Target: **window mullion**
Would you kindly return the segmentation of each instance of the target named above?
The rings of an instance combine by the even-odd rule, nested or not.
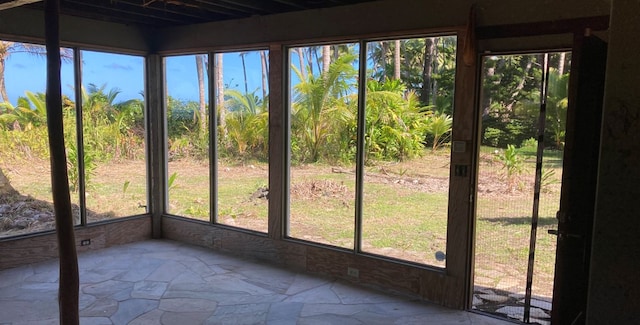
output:
[[[367,71],[366,67],[367,61],[367,43],[364,41],[359,41],[359,48],[358,91],[357,116],[357,129],[356,127],[357,137],[356,164],[356,183],[355,187],[356,191],[355,204],[355,229],[354,248],[356,252],[361,252],[362,227],[363,201],[364,170],[365,150],[365,119],[366,101]]]

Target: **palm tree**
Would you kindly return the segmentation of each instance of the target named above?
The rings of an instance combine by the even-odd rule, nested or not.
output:
[[[224,95],[225,91],[224,91],[223,66],[223,53],[215,53],[215,76],[216,98],[216,107],[218,114],[218,121],[220,129],[220,138],[220,142],[224,143],[225,139],[226,117],[226,112]]]
[[[405,85],[399,80],[394,79],[381,82],[372,79],[367,82],[366,113],[365,139],[367,146],[364,159],[378,158],[383,159],[404,160],[418,155],[424,147],[423,143],[427,117],[431,113],[421,106],[415,91],[406,91]]]
[[[330,67],[331,61],[331,46],[329,45],[326,45],[322,46],[322,75],[326,75]]]
[[[38,56],[42,56],[46,55],[46,50],[44,46],[17,42],[0,41],[0,100],[7,102],[9,100],[6,89],[5,76],[5,70],[6,62],[12,54],[19,53],[27,53]],[[63,49],[60,50],[61,58],[64,61],[69,61],[73,58],[73,53],[71,49]]]
[[[318,75],[308,74],[306,79],[302,79],[302,73],[292,64],[292,68],[297,75],[301,82],[295,86],[295,91],[292,110],[292,128],[302,143],[306,152],[306,157],[302,157],[302,160],[318,161],[320,157],[320,149],[324,146],[331,130],[331,124],[336,110],[346,107],[346,95],[354,85],[356,73],[353,63],[356,58],[354,54],[343,54],[339,59],[329,65],[325,73]]]
[[[433,89],[433,83],[434,81],[432,77],[433,73],[433,67],[435,60],[435,53],[434,38],[425,38],[424,43],[423,63],[422,78],[422,86],[420,100],[426,105],[431,104],[431,96]]]
[[[242,67],[243,71],[244,85],[245,94],[248,93],[248,88],[247,75],[246,71],[245,56],[249,53],[247,52],[240,52],[239,55],[241,59]]]
[[[394,55],[394,79],[399,80],[401,79],[401,41],[399,40],[395,40]]]
[[[301,80],[306,80],[307,76],[307,68],[304,62],[305,60],[305,55],[303,51],[304,51],[302,47],[300,47],[295,49],[296,52],[298,57],[299,63],[299,70],[301,73],[303,79]]]
[[[46,115],[45,94],[41,93],[33,93],[28,91],[25,93],[26,97],[18,97],[17,106],[13,106],[10,102],[4,102],[0,103],[0,125],[4,126],[11,125],[14,130],[28,130],[46,124]]]
[[[204,67],[205,55],[195,55],[198,84],[199,102],[199,118],[200,134],[204,134],[207,128],[206,117],[207,119],[206,108],[204,78]]]
[[[433,136],[432,151],[436,151],[443,141],[442,137],[451,131],[453,119],[449,115],[441,113],[430,117],[427,126],[427,132]]]
[[[255,95],[255,91],[251,93],[243,93],[234,89],[229,89],[224,93],[227,98],[226,103],[230,113],[227,117],[227,134],[231,142],[235,145],[235,149],[240,156],[244,156],[248,150],[254,150],[263,155],[261,158],[266,158],[268,137],[268,115],[265,104],[259,97]]]
[[[262,72],[262,100],[265,101],[267,100],[268,92],[268,78],[269,72],[268,65],[267,60],[268,62],[266,50],[265,52],[263,49],[260,53]]]

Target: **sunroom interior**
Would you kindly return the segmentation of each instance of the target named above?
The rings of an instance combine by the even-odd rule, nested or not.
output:
[[[532,297],[537,289],[531,262],[538,234],[538,257],[549,249],[548,307],[546,320],[552,323],[628,323],[637,318],[640,288],[635,278],[638,267],[638,206],[631,203],[638,194],[639,96],[640,66],[634,55],[640,47],[630,36],[640,32],[640,4],[623,0],[562,1],[558,2],[486,0],[426,1],[396,0],[360,1],[264,1],[242,0],[208,1],[61,1],[60,30],[63,84],[67,157],[78,253],[152,239],[172,240],[403,295],[455,309],[482,311],[477,300],[505,289],[528,301],[524,317],[489,310],[491,314],[528,323]],[[522,182],[496,191],[481,189],[484,165],[499,173],[502,151],[486,151],[487,132],[484,96],[491,62],[530,54],[534,58],[519,71],[541,71],[530,75],[549,85],[561,62],[571,62],[571,74],[566,75],[568,108],[556,175],[543,171],[544,146],[532,132],[531,191],[521,191]],[[0,214],[0,271],[58,258],[53,218],[40,210],[35,222],[9,213],[28,213],[9,202],[10,195],[18,195],[41,205],[52,200],[48,161],[39,156],[36,148],[25,149],[26,138],[10,137],[18,131],[37,130],[37,125],[2,120],[3,144],[0,156]],[[490,234],[497,243],[481,245],[479,236],[484,235],[479,211],[501,210],[502,197],[514,198],[519,190],[536,202],[544,195],[544,175],[556,178],[553,210],[539,220],[536,203],[533,218],[527,213],[522,244],[508,226]],[[42,1],[0,1],[0,55],[13,45],[14,56],[45,44]],[[498,286],[486,292],[477,288],[491,281],[478,267],[484,249],[495,250],[502,244],[521,247],[524,273],[520,289]],[[413,133],[407,124],[440,118],[450,125],[442,133],[425,124],[422,133]],[[19,96],[37,111],[39,86],[28,85]],[[551,88],[541,88],[535,112],[551,109]],[[17,83],[8,73],[12,58],[2,56],[3,84]],[[435,69],[429,90],[423,92],[427,64]],[[393,66],[393,52],[402,48],[403,65]],[[35,63],[22,73],[45,74]],[[14,111],[21,104],[2,95]],[[409,52],[412,46],[419,63],[412,65]],[[517,261],[506,260],[491,275]],[[507,81],[488,78],[497,88]],[[380,107],[393,107],[399,110],[383,112]],[[10,110],[3,105],[0,118]]]

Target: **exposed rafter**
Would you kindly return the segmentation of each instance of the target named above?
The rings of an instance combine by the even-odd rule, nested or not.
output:
[[[367,2],[376,0],[61,0],[61,14],[128,24],[159,27],[185,25],[275,14],[302,10],[323,8]],[[25,4],[34,9],[42,9],[41,0],[0,0],[0,8],[4,7],[9,8]]]
[[[4,10],[24,5],[31,4],[36,2],[40,2],[43,0],[0,0],[0,10]]]

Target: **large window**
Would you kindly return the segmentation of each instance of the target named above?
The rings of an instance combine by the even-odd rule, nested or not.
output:
[[[245,51],[241,52],[219,53],[215,54],[215,66],[216,104],[218,120],[217,127],[217,223],[263,232],[268,232],[268,137],[269,133],[268,80],[268,51]]]
[[[45,92],[46,88],[46,48],[41,45],[0,40],[0,237],[10,236],[53,229],[55,228],[52,200]],[[62,59],[62,69],[65,139],[67,143],[75,143],[75,120],[73,98],[73,89],[64,86],[73,86],[73,51],[69,49],[61,49]],[[75,224],[80,222],[77,203],[77,196],[72,196],[75,200]]]
[[[367,46],[367,75],[364,174],[362,224],[362,251],[416,262],[439,266],[445,266],[450,162],[450,137],[453,120],[453,98],[456,51],[456,37],[448,36],[369,42]]]
[[[88,51],[81,51],[82,67],[82,120],[83,144],[82,149],[68,143],[67,149],[69,156],[83,157],[81,163],[84,168],[84,187],[86,203],[86,222],[92,222],[139,214],[147,213],[147,181],[145,149],[144,102],[144,61],[142,57],[127,55]]]
[[[355,181],[357,105],[358,89],[357,85],[359,44],[333,44],[315,47],[292,48],[289,52],[290,71],[290,142],[291,166],[290,166],[288,235],[295,238],[341,247],[354,249],[354,225]]]
[[[208,56],[204,54],[169,57],[165,58],[165,64],[166,96],[165,101],[167,124],[167,138],[168,162],[167,171],[168,201],[167,212],[175,215],[179,215],[206,221],[210,221],[210,173],[209,150],[209,117]]]
[[[62,48],[61,53],[62,62],[61,75],[63,98],[63,119],[71,200],[75,224],[81,224],[84,215],[86,222],[108,220],[117,217],[146,213],[147,198],[146,185],[145,135],[142,92],[144,88],[142,57],[82,51]],[[43,45],[4,41],[0,41],[1,70],[0,83],[0,226],[0,237],[54,229],[46,109],[46,51]],[[74,67],[75,61],[82,62],[82,74],[78,74]],[[82,103],[82,119],[78,119],[78,102]],[[75,88],[80,82],[83,86],[79,89]]]
[[[450,160],[450,136],[453,119],[453,96],[456,50],[456,37],[428,37],[422,38],[294,48],[289,49],[290,77],[290,144],[288,236],[294,238],[430,265],[444,266],[446,255],[446,237]],[[360,62],[362,56],[367,62]]]

